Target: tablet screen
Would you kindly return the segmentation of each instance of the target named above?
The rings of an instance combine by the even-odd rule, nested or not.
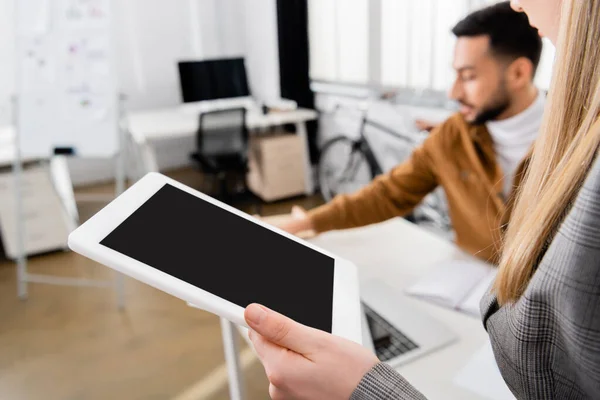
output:
[[[306,325],[329,332],[332,328],[333,291],[334,281],[334,259],[240,217],[173,186],[167,184],[100,242],[105,246],[243,307],[256,302],[264,305]]]

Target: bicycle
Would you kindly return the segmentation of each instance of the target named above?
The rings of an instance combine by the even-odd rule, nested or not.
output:
[[[325,200],[329,201],[338,194],[345,194],[355,192],[370,182],[376,177],[384,172],[383,168],[367,139],[366,132],[367,127],[371,127],[401,141],[408,146],[410,151],[422,142],[423,136],[418,134],[407,135],[396,131],[375,121],[368,118],[368,110],[364,110],[361,121],[358,139],[353,139],[341,134],[327,141],[323,146],[318,163],[317,170],[321,193]],[[336,107],[335,112],[340,107]]]
[[[323,146],[317,167],[318,176],[321,194],[327,202],[333,199],[336,195],[354,193],[368,184],[379,175],[383,174],[384,170],[367,138],[366,131],[367,127],[372,127],[404,143],[407,147],[407,153],[411,152],[427,137],[428,132],[414,132],[410,134],[404,134],[368,118],[368,109],[364,109],[362,114],[358,139],[354,139],[341,134],[327,141]],[[410,215],[404,216],[408,220],[418,224],[451,238],[452,226],[448,215],[445,197],[442,188],[438,189],[426,197],[422,203]],[[339,105],[334,111],[339,110]],[[396,160],[400,162],[404,160]]]

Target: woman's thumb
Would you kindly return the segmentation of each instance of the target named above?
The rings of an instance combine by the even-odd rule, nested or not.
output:
[[[256,304],[252,304],[245,309],[245,319],[251,329],[262,336],[267,340],[277,345],[288,349],[300,354],[309,354],[314,352],[321,333],[321,332],[298,323],[278,313]]]

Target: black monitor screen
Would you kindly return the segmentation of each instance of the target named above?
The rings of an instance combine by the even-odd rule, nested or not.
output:
[[[225,59],[201,61],[188,61],[179,63],[179,70],[181,87],[183,100],[185,103],[219,99],[250,96],[247,79],[245,66],[243,58],[233,58],[231,59]]]

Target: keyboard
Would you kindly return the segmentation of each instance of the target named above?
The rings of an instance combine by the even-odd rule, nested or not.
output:
[[[363,307],[374,344],[376,356],[383,362],[391,360],[399,356],[419,348],[417,344],[389,323],[382,317],[363,303]]]

